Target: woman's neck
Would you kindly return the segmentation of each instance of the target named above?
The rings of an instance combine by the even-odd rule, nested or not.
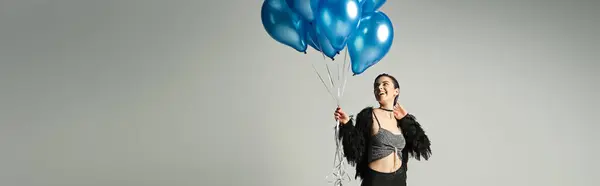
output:
[[[393,105],[389,104],[380,104],[380,107],[378,107],[385,110],[392,111],[393,109]]]

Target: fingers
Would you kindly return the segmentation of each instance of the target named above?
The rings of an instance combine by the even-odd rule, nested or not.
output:
[[[340,110],[341,111],[338,111],[335,113],[341,117],[346,117],[346,113]]]
[[[338,121],[342,121],[344,118],[344,117],[338,114],[336,114],[334,118],[334,120]]]
[[[402,109],[402,108],[399,104],[399,103],[395,105],[393,110],[395,111],[393,112],[397,112],[400,113]]]
[[[346,118],[346,115],[344,111],[342,111],[340,107],[337,107],[334,113],[334,116],[335,120],[339,120],[338,121],[344,118]]]

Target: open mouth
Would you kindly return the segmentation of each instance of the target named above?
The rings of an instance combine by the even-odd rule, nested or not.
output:
[[[385,95],[385,92],[379,92],[378,95],[383,96],[381,95]]]

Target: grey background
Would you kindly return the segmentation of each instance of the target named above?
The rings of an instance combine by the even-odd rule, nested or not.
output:
[[[322,56],[311,49],[304,55],[275,42],[265,33],[260,21],[261,0],[207,1],[106,0],[102,1],[62,0],[3,0],[0,6],[0,186],[35,186],[268,185],[328,185],[324,177],[331,172],[334,150],[332,113],[336,105],[314,73],[310,64],[323,62]],[[393,47],[385,59],[360,76],[349,77],[342,105],[352,115],[365,106],[376,105],[371,90],[373,78],[382,71],[395,75],[401,82],[401,103],[420,120],[433,142],[434,155],[429,162],[410,161],[408,185],[545,185],[549,186],[598,185],[598,137],[594,137],[598,130],[599,78],[600,36],[600,1],[513,0],[495,1],[467,0],[431,0],[427,1],[388,1],[382,9],[393,21],[396,37]],[[355,180],[347,185],[359,185]]]

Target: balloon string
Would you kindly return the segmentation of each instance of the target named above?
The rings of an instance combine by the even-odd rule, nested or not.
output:
[[[334,155],[334,162],[332,176],[334,177],[334,181],[329,181],[329,183],[333,183],[336,186],[341,186],[343,185],[343,181],[350,181],[351,179],[350,175],[345,172],[344,162],[343,155],[343,149],[341,145],[341,142],[337,137],[339,133],[339,125],[337,120],[336,119],[336,124],[334,128],[335,132],[334,140],[335,140],[336,147],[336,151]],[[326,180],[327,179],[331,178],[328,176],[326,176]]]
[[[333,89],[337,87],[337,86],[335,82],[334,81],[335,78],[332,78],[331,71],[329,67],[329,66],[328,62],[324,59],[325,66],[327,71],[327,73],[329,80],[331,83],[332,90]],[[337,105],[339,105],[339,96],[337,96],[336,103],[337,101]],[[320,51],[324,54],[322,50]]]
[[[342,66],[340,69],[338,66],[338,69],[342,72],[339,72],[343,75],[341,75],[343,80],[345,80],[345,76],[346,72],[345,74],[346,58],[346,54],[344,57],[344,61]],[[342,88],[342,96],[343,94],[343,90],[345,85],[345,81],[343,85],[342,83],[341,90]],[[347,50],[347,47],[345,47],[345,50]]]
[[[330,95],[335,100],[339,103],[338,99],[334,96],[330,89],[325,82],[322,77],[318,72],[315,67],[313,63],[312,66],[314,70],[318,77],[321,81],[325,87],[327,91]]]
[[[331,77],[331,72],[328,64],[326,64],[326,68],[328,73],[328,76],[332,86],[333,89],[338,88],[338,93],[336,97],[336,102],[339,107],[340,104],[340,100],[339,102],[340,97],[339,92],[339,88],[337,84],[338,83],[334,83],[334,78]]]
[[[327,61],[320,41],[317,39],[316,43],[323,57],[323,61],[325,62],[325,66],[327,70],[327,74],[331,84],[331,90],[327,85],[327,84],[321,75],[317,70],[313,62],[312,66],[315,72],[327,90],[337,103],[338,107],[340,104],[340,100],[344,92],[347,79],[346,74],[344,69],[346,69],[347,47],[345,53],[343,66],[340,69],[339,63],[336,64],[337,67],[337,79],[335,83],[334,80],[336,78],[332,78],[331,71],[329,67],[328,61]],[[339,134],[339,122],[340,121],[336,120],[334,131],[334,138],[336,147],[336,151],[334,155],[334,158],[332,174],[333,175],[326,176],[326,179],[328,179],[332,176],[334,180],[329,182],[334,184],[334,186],[343,186],[343,181],[350,181],[350,177],[345,171],[344,162],[343,147],[340,140],[342,140],[337,138]],[[332,90],[332,89],[337,88],[337,96],[334,96]],[[340,86],[342,78],[344,82],[342,86],[341,84]]]
[[[336,88],[334,87],[336,87],[334,82],[333,79],[332,77],[331,79],[331,72],[328,64],[325,65],[328,73],[328,77],[331,83],[332,87]]]
[[[331,84],[331,89],[333,89],[337,87],[336,83],[334,81],[335,78],[332,78],[331,75],[331,71],[328,64],[319,38],[317,38],[316,45],[317,43],[320,53],[322,54],[324,63],[327,70],[327,76]],[[338,92],[337,96],[334,96],[332,91],[328,88],[329,91],[328,91],[334,98],[334,99],[339,107],[340,103],[340,100],[339,102],[340,97],[339,90],[339,86],[338,88]],[[320,73],[316,72],[316,68],[315,71],[318,75]],[[313,63],[313,68],[315,68],[314,65]],[[338,79],[339,81],[339,78]]]
[[[318,46],[318,48],[321,54],[322,54],[323,60],[325,62],[325,66],[327,70],[328,74],[327,73],[329,81],[330,79],[331,84],[330,84],[332,89],[336,87],[337,87],[335,82],[334,84],[333,78],[331,78],[331,72],[329,68],[329,66],[326,60],[326,57],[324,53],[323,48],[319,39],[318,37],[316,43]],[[339,107],[339,96],[340,98],[339,94],[336,99],[337,104]],[[329,90],[330,94],[334,94],[330,91]],[[314,26],[316,27],[316,25],[312,25]],[[314,28],[317,29],[319,29],[318,28]]]
[[[340,67],[340,63],[336,63],[337,68],[337,72],[338,82],[341,82],[341,76],[343,67],[343,65],[341,69]],[[338,86],[338,97],[342,98],[341,97],[340,92],[340,86]]]
[[[342,68],[346,69],[344,70],[343,71],[343,78],[344,84],[343,82],[342,88],[341,97],[343,97],[345,91],[347,79],[346,72],[350,70],[350,68],[351,64],[349,63],[348,62],[348,67],[346,67],[346,64],[348,52],[348,47],[345,48],[344,62],[344,66]]]

